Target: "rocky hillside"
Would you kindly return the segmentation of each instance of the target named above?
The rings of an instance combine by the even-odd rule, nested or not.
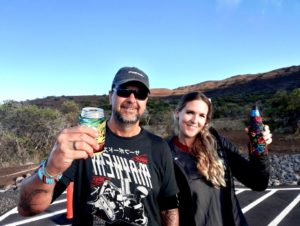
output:
[[[300,66],[293,66],[279,69],[264,73],[255,74],[237,75],[223,80],[213,81],[208,81],[192,85],[180,87],[175,89],[157,88],[151,89],[151,97],[167,99],[175,98],[189,91],[201,91],[211,97],[234,95],[240,95],[253,93],[258,94],[272,94],[279,90],[287,90],[289,91],[300,87]],[[107,95],[91,95],[89,96],[66,96],[56,97],[52,96],[40,99],[30,100],[30,103],[40,106],[59,107],[65,100],[73,100],[83,106],[86,105],[90,105],[99,106],[99,102],[105,109],[105,105],[109,110],[109,103],[102,103],[107,101]]]
[[[223,80],[215,81],[208,81],[188,86],[180,87],[172,90],[168,89],[152,89],[151,92],[152,96],[160,96],[181,95],[187,92],[194,91],[201,91],[212,97],[216,97],[220,95],[230,95],[238,93],[273,93],[279,90],[292,90],[300,87],[300,66],[293,66],[291,67],[283,68],[264,73],[255,74],[237,75]]]

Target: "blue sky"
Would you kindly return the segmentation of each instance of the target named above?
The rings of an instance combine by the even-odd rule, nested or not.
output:
[[[240,74],[258,73],[300,64],[300,0],[150,0],[25,0],[0,0],[0,102],[4,100],[22,100],[65,95],[100,95],[108,93],[114,75],[119,68],[125,66],[137,66],[149,75],[151,88],[175,88],[211,80],[219,80]]]

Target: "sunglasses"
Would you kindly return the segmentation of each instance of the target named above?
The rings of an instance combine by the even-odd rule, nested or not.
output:
[[[119,97],[122,97],[127,98],[133,93],[136,99],[141,100],[145,100],[148,96],[148,91],[144,90],[137,90],[125,89],[117,88],[119,89],[114,89]]]

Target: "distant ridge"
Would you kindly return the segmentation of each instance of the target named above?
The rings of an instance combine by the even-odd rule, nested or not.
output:
[[[211,96],[228,95],[236,93],[254,92],[273,93],[280,89],[287,90],[291,90],[296,88],[300,88],[300,66],[291,66],[270,71],[265,73],[253,74],[237,75],[223,80],[209,81],[204,82],[193,85],[185,86],[174,89],[151,89],[151,96],[163,96],[182,95],[187,92],[196,91],[201,91]]]
[[[260,94],[272,94],[279,90],[285,90],[290,91],[296,88],[300,88],[300,66],[292,66],[270,71],[270,72],[256,74],[236,75],[223,80],[202,82],[194,85],[185,86],[174,89],[158,88],[151,89],[151,97],[158,98],[168,98],[176,100],[180,96],[188,92],[195,91],[199,91],[203,92],[210,97],[226,96],[233,95]],[[32,104],[45,107],[60,107],[63,102],[67,100],[72,100],[82,105],[98,106],[101,103],[108,101],[107,95],[87,95],[83,96],[62,96],[60,97],[54,96],[26,101]],[[107,106],[109,109],[109,105],[107,102]]]

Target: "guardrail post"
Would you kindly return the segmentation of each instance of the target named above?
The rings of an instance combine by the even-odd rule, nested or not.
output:
[[[73,191],[74,183],[72,182],[68,185],[67,190],[67,200],[66,204],[67,210],[66,216],[67,220],[72,220],[73,218]]]

